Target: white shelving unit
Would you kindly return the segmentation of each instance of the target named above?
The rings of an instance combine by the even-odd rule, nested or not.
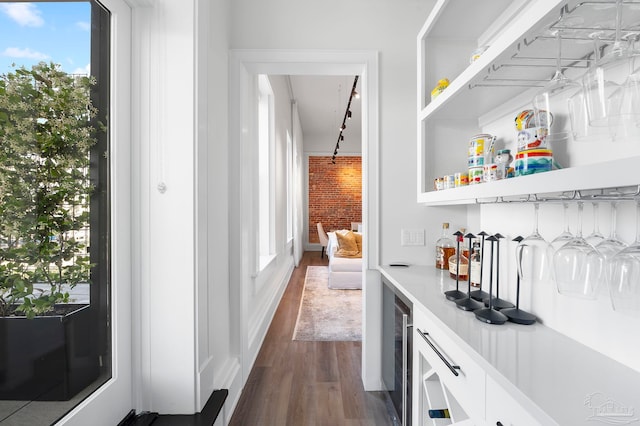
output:
[[[563,168],[548,172],[457,188],[435,191],[433,183],[435,178],[468,170],[468,142],[475,134],[488,133],[497,136],[497,148],[510,148],[515,157],[516,147],[514,119],[521,110],[530,109],[533,96],[555,73],[557,44],[547,31],[558,28],[560,16],[569,17],[562,25],[572,22],[584,28],[604,30],[603,47],[605,52],[614,32],[615,0],[494,0],[487,2],[468,0],[438,0],[417,36],[417,163],[417,202],[426,206],[546,200],[572,195],[578,198],[624,195],[630,198],[640,196],[640,176],[635,171],[640,163],[640,142],[636,140],[613,141],[606,131],[586,141],[573,139],[552,143],[554,158]],[[525,424],[530,425],[589,424],[596,415],[594,409],[585,405],[585,398],[597,391],[637,409],[640,400],[636,393],[638,373],[538,323],[529,327],[508,324],[497,328],[477,321],[474,317],[451,306],[442,295],[446,274],[431,267],[413,267],[400,270],[382,267],[382,276],[410,298],[414,305],[413,425]],[[582,36],[563,36],[562,57],[565,75],[578,81],[593,62],[593,43]],[[623,31],[640,29],[640,0],[623,0]],[[429,97],[438,80],[450,79],[450,84],[434,101]],[[429,419],[427,410],[449,408],[451,419]],[[553,114],[569,130],[568,110],[557,109]],[[479,46],[489,46],[475,62],[468,61],[472,53]],[[452,375],[443,359],[460,367],[462,374]],[[418,330],[428,334],[432,344],[425,342]]]
[[[523,1],[497,0],[489,2],[478,2],[471,0],[439,0],[417,37],[418,73],[417,117],[418,121],[418,202],[427,205],[466,204],[487,201],[498,201],[505,197],[525,198],[531,194],[561,193],[567,191],[637,186],[640,181],[632,172],[640,161],[640,144],[629,142],[614,143],[608,137],[588,142],[566,141],[553,147],[555,159],[565,168],[549,172],[457,188],[435,191],[432,182],[437,177],[467,170],[468,140],[477,133],[490,133],[498,136],[497,146],[515,149],[515,131],[513,120],[520,111],[531,108],[530,103],[534,93],[550,79],[555,69],[555,44],[542,36],[563,12],[586,13],[586,25],[594,24],[589,19],[609,20],[613,5],[611,0],[596,0],[596,9],[589,10],[593,3],[575,0],[549,0]],[[590,63],[592,44],[569,40],[563,43],[563,56],[575,58],[573,66],[564,73],[578,80]],[[447,77],[452,83],[432,102],[429,95],[438,80]],[[482,45],[489,46],[479,59],[470,64],[469,58],[474,49]],[[634,19],[637,11],[626,2],[626,20]],[[559,118],[566,116],[568,111],[556,111]]]

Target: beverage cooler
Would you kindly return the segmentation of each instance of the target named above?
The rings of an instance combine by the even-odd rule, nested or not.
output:
[[[382,375],[385,388],[394,411],[396,424],[407,426],[411,425],[411,392],[412,384],[411,380],[412,352],[413,348],[412,341],[412,303],[391,284],[383,280],[383,305],[382,354]]]

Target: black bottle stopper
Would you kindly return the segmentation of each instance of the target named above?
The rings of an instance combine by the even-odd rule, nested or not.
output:
[[[518,267],[516,282],[517,283],[516,287],[517,291],[516,296],[516,307],[504,309],[501,312],[507,317],[509,321],[520,324],[529,325],[535,323],[537,319],[536,316],[523,310],[519,309],[520,287],[520,274],[521,266],[522,250],[525,246],[518,245],[516,253],[516,260]],[[520,243],[523,239],[523,237],[519,236],[512,240]]]

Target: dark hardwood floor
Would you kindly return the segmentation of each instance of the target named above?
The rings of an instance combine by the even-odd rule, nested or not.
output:
[[[385,396],[380,392],[365,392],[361,381],[361,342],[309,342],[292,340],[307,266],[328,264],[327,258],[321,259],[319,252],[305,252],[299,267],[294,272],[273,319],[264,342],[230,422],[231,426],[268,426],[363,425],[394,425],[388,413]]]

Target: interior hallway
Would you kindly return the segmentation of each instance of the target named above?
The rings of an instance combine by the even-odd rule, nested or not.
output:
[[[361,381],[361,342],[319,342],[291,341],[296,322],[307,266],[328,264],[327,258],[321,259],[319,252],[305,252],[299,266],[294,271],[279,305],[229,425],[234,426],[259,426],[346,425],[394,425],[386,408],[384,393],[379,392],[365,392]]]

